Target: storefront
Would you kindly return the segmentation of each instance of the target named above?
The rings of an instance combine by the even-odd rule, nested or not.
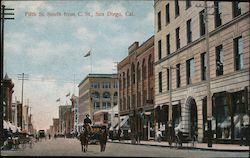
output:
[[[217,142],[231,143],[235,142],[236,143],[241,141],[239,140],[248,140],[249,142],[249,133],[247,135],[247,131],[249,132],[249,114],[248,103],[247,89],[245,88],[245,89],[240,91],[234,92],[225,92],[215,93],[213,96],[213,106],[212,110],[213,120],[212,122],[213,137],[216,141]]]

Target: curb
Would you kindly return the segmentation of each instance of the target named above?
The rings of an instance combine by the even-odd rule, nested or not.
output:
[[[151,146],[162,147],[163,147],[175,149],[179,150],[177,149],[192,150],[197,150],[210,151],[225,152],[250,152],[250,147],[249,150],[233,149],[220,149],[208,148],[192,147],[184,146],[178,147],[166,145],[149,144],[132,144],[128,142],[115,142],[109,141],[107,142],[114,143],[126,144],[135,145]]]

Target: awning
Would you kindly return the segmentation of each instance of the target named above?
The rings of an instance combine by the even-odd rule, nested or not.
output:
[[[120,127],[124,126],[127,121],[129,118],[129,116],[124,116],[120,118],[123,119],[120,123]],[[119,128],[119,126],[118,126],[114,129],[118,130]]]
[[[22,130],[18,127],[17,127],[8,121],[3,120],[3,128],[8,130],[11,129],[13,133],[16,133],[18,131],[19,132]]]

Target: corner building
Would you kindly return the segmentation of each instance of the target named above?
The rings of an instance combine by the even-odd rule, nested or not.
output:
[[[249,133],[249,75],[250,43],[249,2],[231,2],[207,1],[208,11],[208,18],[206,18],[205,5],[205,1],[190,1],[170,0],[163,1],[155,0],[154,4],[155,16],[155,62],[154,66],[155,74],[155,102],[156,124],[156,130],[160,129],[164,133],[167,140],[174,131],[180,130],[190,135],[197,134],[199,142],[207,142],[208,127],[207,123],[210,119],[212,123],[212,138],[213,142],[233,143],[239,143],[242,135],[244,140],[249,140],[248,131]],[[208,19],[208,27],[206,27],[206,19]],[[208,98],[211,104],[207,104]],[[210,94],[210,98],[206,97]]]
[[[127,132],[132,135],[137,133],[140,134],[141,139],[147,140],[153,138],[154,138],[154,109],[153,111],[154,103],[154,71],[153,67],[154,59],[154,35],[145,42],[139,46],[139,42],[134,42],[128,49],[128,56],[123,59],[118,65],[119,89],[119,112],[121,117],[129,118],[130,132]]]

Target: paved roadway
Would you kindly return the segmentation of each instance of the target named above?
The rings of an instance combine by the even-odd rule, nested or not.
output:
[[[106,152],[100,152],[100,145],[89,145],[87,153],[81,152],[80,142],[76,139],[71,139],[57,138],[55,141],[54,139],[48,140],[43,140],[34,144],[33,148],[31,150],[28,146],[24,149],[13,150],[9,150],[1,151],[1,156],[89,156],[98,157],[102,156],[109,157],[164,157],[186,157],[191,158],[214,157],[249,157],[249,152],[229,152],[207,151],[198,150],[176,149],[172,149],[165,147],[146,146],[140,145],[123,144],[115,143],[107,143]]]

